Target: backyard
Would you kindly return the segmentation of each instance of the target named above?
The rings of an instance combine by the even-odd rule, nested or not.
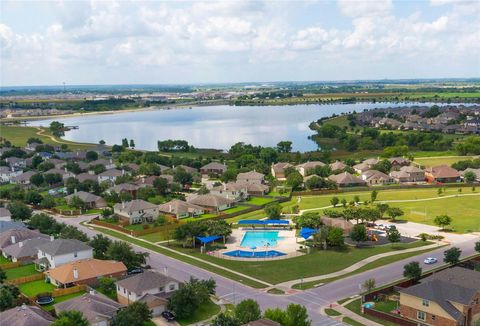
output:
[[[10,269],[6,269],[5,271],[7,278],[7,280],[12,280],[18,278],[37,274],[40,273],[35,270],[35,266],[34,264],[30,264],[28,265],[21,266],[14,268]]]
[[[46,283],[44,279],[40,280],[25,283],[18,285],[19,290],[25,295],[32,298],[41,293],[50,292],[52,292],[55,288],[55,286],[50,283]]]
[[[194,324],[207,319],[219,313],[220,311],[220,306],[217,305],[211,301],[210,301],[205,304],[201,305],[198,309],[196,309],[194,314],[188,318],[180,319],[179,318],[178,322],[181,326],[188,325]]]
[[[459,161],[469,160],[473,158],[472,156],[443,156],[445,157],[440,156],[436,157],[437,156],[433,157],[421,157],[415,158],[414,163],[418,164],[422,166],[429,167],[447,164],[449,166]]]

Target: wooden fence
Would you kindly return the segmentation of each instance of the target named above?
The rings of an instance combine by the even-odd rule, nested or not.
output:
[[[105,222],[102,221],[96,218],[95,218],[91,220],[90,223],[101,226],[105,227],[121,232],[129,235],[133,235],[133,231],[126,229],[118,225],[113,224]]]
[[[86,291],[86,285],[76,285],[76,286],[68,288],[58,288],[54,289],[52,293],[52,297],[58,297],[75,293],[82,292]]]
[[[22,262],[10,262],[8,263],[0,264],[0,268],[4,270],[11,269],[18,267],[22,265]]]
[[[403,318],[403,317],[390,314],[376,310],[368,308],[364,308],[364,314],[371,316],[394,323],[395,325],[408,326],[417,326],[418,324],[412,321]]]
[[[45,277],[43,273],[39,273],[39,274],[32,275],[18,278],[11,280],[5,281],[9,284],[13,285],[17,285],[29,282],[40,280],[44,279]]]

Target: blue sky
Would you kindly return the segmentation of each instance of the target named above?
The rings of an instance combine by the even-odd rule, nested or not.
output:
[[[71,84],[192,83],[296,80],[332,80],[461,77],[480,77],[480,1],[427,0],[423,1],[356,0],[322,1],[206,1],[59,1],[0,1],[1,85],[57,85],[63,82]]]

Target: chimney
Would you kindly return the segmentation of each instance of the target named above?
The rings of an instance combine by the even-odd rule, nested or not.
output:
[[[111,165],[112,163],[113,165],[113,161],[111,157],[109,161]]]
[[[66,167],[65,166],[64,171],[67,173],[68,172]]]
[[[23,247],[23,241],[21,241],[18,243],[20,248]]]
[[[126,208],[125,207],[125,203],[126,202],[122,201],[122,209]]]
[[[74,189],[74,194],[77,194],[77,188]]]
[[[224,184],[223,189],[225,192],[227,189],[227,188],[226,184]]]
[[[52,243],[55,239],[53,235],[50,235],[50,240]]]
[[[89,294],[92,295],[96,295],[96,291],[94,289],[90,289]]]
[[[78,270],[75,266],[73,269],[73,275],[74,279],[78,279]]]
[[[166,265],[164,268],[164,275],[168,276],[168,268]]]
[[[169,212],[172,212],[172,206],[173,205],[169,204]]]
[[[15,235],[12,235],[11,238],[11,243],[14,244],[16,243],[16,239]]]
[[[141,177],[143,178],[141,180],[143,185],[145,182],[145,177]]]
[[[125,175],[125,171],[122,167],[121,173],[122,171],[122,176]]]

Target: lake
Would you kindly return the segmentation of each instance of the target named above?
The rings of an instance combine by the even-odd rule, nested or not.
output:
[[[310,122],[326,116],[368,109],[413,105],[409,103],[356,103],[354,104],[329,104],[307,105],[273,106],[202,106],[189,109],[154,110],[111,114],[83,116],[34,121],[32,125],[48,126],[52,120],[59,121],[68,126],[79,126],[79,128],[66,132],[64,139],[77,142],[97,143],[101,140],[105,140],[108,145],[121,144],[122,138],[134,139],[137,149],[152,150],[157,150],[157,140],[176,139],[186,140],[192,145],[199,148],[212,148],[228,150],[234,143],[243,142],[255,145],[274,146],[281,140],[291,140],[295,151],[309,151],[317,149],[317,144],[307,138],[314,133],[308,127]],[[430,105],[428,102],[419,105]]]

